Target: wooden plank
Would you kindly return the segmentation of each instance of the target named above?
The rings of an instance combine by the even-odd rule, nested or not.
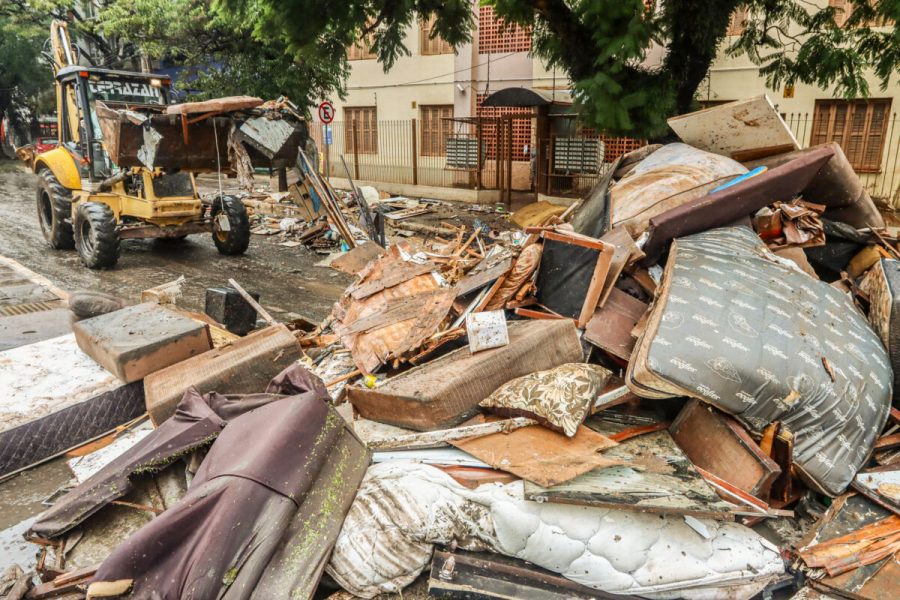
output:
[[[733,521],[734,511],[732,505],[720,499],[712,487],[706,482],[687,457],[677,446],[667,430],[630,438],[603,453],[605,458],[622,461],[625,465],[593,470],[560,485],[543,487],[525,482],[526,499],[665,514],[687,515]],[[608,436],[614,435],[627,427],[592,417],[585,424]]]
[[[613,355],[626,361],[630,359],[636,341],[631,332],[649,309],[648,305],[618,289],[614,288],[610,293],[606,305],[598,309],[586,325],[584,339],[599,348]]]
[[[464,296],[493,282],[508,272],[512,265],[512,258],[506,258],[498,264],[476,273],[469,274],[459,281],[456,287],[457,291],[457,296]]]
[[[615,228],[599,239],[613,247],[613,253],[610,263],[609,269],[604,282],[598,306],[602,308],[605,304],[616,282],[627,264],[643,257],[643,253],[637,246],[625,227],[620,226]]]
[[[352,275],[358,274],[373,260],[385,255],[387,252],[376,243],[371,241],[367,241],[357,247],[343,254],[331,262],[330,266],[336,270]]]
[[[594,313],[597,307],[604,289],[605,282],[609,273],[613,257],[613,247],[606,245],[601,251],[596,264],[584,301],[580,314],[577,320],[577,326],[583,329]]]
[[[522,427],[537,425],[536,421],[523,417],[515,417],[515,418],[493,421],[449,429],[403,435],[392,438],[368,440],[367,445],[370,449],[377,450],[408,448],[421,448],[434,447],[445,444],[453,440],[462,439],[497,433],[506,433]]]
[[[466,600],[478,599],[493,600],[507,600],[513,598],[524,600],[613,600],[618,596],[584,586],[524,561],[496,554],[436,551],[432,562],[428,592],[430,597]]]
[[[210,112],[215,113],[242,110],[258,107],[265,102],[261,99],[256,97],[246,96],[230,96],[203,101],[192,102],[170,105],[166,107],[166,114],[179,114],[184,115],[191,114],[206,113]]]
[[[686,404],[670,428],[673,439],[695,465],[710,472],[749,494],[764,499],[768,498],[771,485],[781,472],[780,467],[760,450],[758,446],[734,420],[694,398]]]

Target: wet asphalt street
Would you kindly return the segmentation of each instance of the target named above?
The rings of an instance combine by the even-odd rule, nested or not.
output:
[[[190,236],[182,243],[148,240],[123,240],[121,258],[113,270],[93,271],[83,267],[75,251],[54,251],[46,245],[39,226],[35,196],[36,177],[17,162],[0,160],[0,253],[45,276],[64,290],[91,289],[118,295],[130,302],[139,302],[142,290],[185,276],[184,297],[178,304],[184,308],[203,311],[205,288],[226,285],[230,276],[247,289],[261,294],[261,302],[276,319],[289,320],[295,313],[317,321],[327,315],[332,305],[351,279],[329,268],[313,266],[324,257],[302,247],[290,248],[278,245],[279,236],[253,236],[247,254],[235,257],[222,256],[216,250],[209,234]]]

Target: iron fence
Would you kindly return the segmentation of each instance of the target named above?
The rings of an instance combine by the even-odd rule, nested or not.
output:
[[[445,119],[443,127],[424,130],[420,119],[378,121],[373,124],[350,121],[334,122],[327,126],[314,122],[310,131],[318,149],[321,170],[329,176],[345,178],[348,172],[356,180],[377,182],[474,189],[507,189],[538,192],[555,196],[582,196],[593,186],[617,157],[644,144],[643,140],[607,137],[588,133],[554,136],[524,143],[517,134],[524,118]]]

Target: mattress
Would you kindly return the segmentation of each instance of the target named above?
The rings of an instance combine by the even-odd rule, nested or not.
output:
[[[639,396],[653,398],[688,396],[707,402],[734,416],[756,434],[773,421],[779,421],[794,434],[794,462],[807,483],[821,492],[834,496],[844,491],[868,457],[889,413],[893,378],[887,351],[846,294],[779,261],[749,227],[719,228],[674,241],[648,325],[637,344],[626,377],[630,389]]]
[[[0,436],[0,477],[13,473],[55,456],[110,431],[145,412],[142,383],[124,384],[78,349],[73,333],[0,352]]]
[[[346,518],[326,571],[347,591],[367,599],[384,592],[400,592],[430,563],[434,544],[457,544],[462,550],[485,550],[528,561],[593,589],[651,598],[670,598],[739,600],[753,597],[761,585],[782,573],[785,568],[776,548],[746,526],[699,519],[701,533],[687,524],[681,515],[663,515],[611,509],[524,501],[522,481],[504,485],[491,483],[470,491],[435,467],[412,463],[393,463],[370,467]]]

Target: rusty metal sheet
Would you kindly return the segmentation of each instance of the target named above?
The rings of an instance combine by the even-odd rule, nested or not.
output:
[[[548,487],[564,482],[593,469],[600,469],[621,463],[608,458],[600,453],[616,445],[614,441],[584,426],[580,427],[572,439],[537,424],[507,433],[499,433],[461,440],[450,440],[451,444],[497,469],[509,472],[531,482]]]

